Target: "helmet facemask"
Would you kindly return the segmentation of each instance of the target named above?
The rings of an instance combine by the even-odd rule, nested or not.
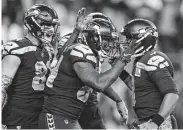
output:
[[[115,54],[116,48],[118,41],[118,33],[113,29],[111,29],[111,26],[109,22],[105,20],[100,19],[96,19],[102,23],[98,23],[96,22],[90,23],[89,27],[85,30],[82,32],[85,34],[86,31],[86,35],[84,35],[84,38],[85,41],[92,50],[101,54],[103,58],[104,57],[111,57]]]
[[[60,24],[56,13],[52,8],[42,4],[40,5],[36,5],[31,8],[31,9],[26,12],[24,20],[25,24],[25,25],[30,33],[36,38],[41,41],[41,43],[47,44],[51,44],[59,35],[59,33],[57,33],[58,28]]]
[[[112,32],[111,36],[107,36],[103,35],[101,36],[100,47],[102,53],[109,57],[113,57],[119,55],[119,41],[118,43],[119,39],[118,34],[117,32]]]
[[[127,27],[121,30],[121,34],[127,38],[122,42],[121,42],[123,50],[124,50],[128,47],[131,42],[135,42],[135,45],[136,43],[138,47],[135,52],[133,56],[131,57],[136,57],[144,55],[144,53],[149,51],[155,48],[155,46],[157,43],[158,37],[158,33],[155,27],[149,26],[147,25],[142,27],[138,27],[138,29],[137,30],[133,32],[134,31],[130,31],[127,29],[129,25],[127,26],[125,26]],[[146,22],[148,21],[144,20],[140,19],[139,21],[144,22],[144,21]],[[135,20],[134,21],[132,19],[133,23]],[[138,19],[136,20],[137,22],[138,20]]]
[[[48,22],[43,22],[39,23],[41,28],[40,31],[36,32],[41,35],[37,35],[38,39],[42,41],[44,43],[51,43],[57,39],[59,39],[57,38],[61,35],[56,31],[58,31],[59,23],[60,22],[56,23],[58,22],[53,23],[52,21],[52,23]]]

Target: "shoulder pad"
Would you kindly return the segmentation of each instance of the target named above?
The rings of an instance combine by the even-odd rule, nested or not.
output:
[[[14,41],[10,41],[6,43],[3,45],[3,50],[4,48],[3,53],[4,55],[9,54],[18,54],[16,55],[25,54],[26,52],[35,51],[36,51],[37,47],[35,46],[26,45],[26,44],[20,42],[22,41],[16,41],[18,40]]]
[[[166,55],[160,52],[156,51],[149,53],[142,57],[136,65],[137,65],[137,67],[144,69],[147,71],[152,71],[158,69],[160,69],[170,66],[170,61]]]
[[[81,43],[77,44],[76,44],[72,50],[71,49],[70,55],[82,58],[87,58],[85,59],[90,60],[93,61],[95,64],[96,62],[96,58],[92,50],[87,46],[83,44],[79,44]]]
[[[12,50],[18,48],[20,46],[18,44],[12,41],[10,41],[3,44],[3,55],[9,54],[8,53]]]

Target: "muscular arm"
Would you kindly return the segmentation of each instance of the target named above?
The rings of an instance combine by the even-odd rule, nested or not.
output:
[[[91,87],[97,91],[102,92],[114,82],[119,76],[125,65],[125,63],[123,63],[120,61],[118,61],[111,69],[103,73],[100,73],[100,74],[93,68],[92,64],[85,62],[78,62],[74,63],[74,69],[81,80],[87,85]]]
[[[73,32],[70,37],[66,43],[67,46],[69,46],[73,44],[76,40],[78,38],[79,34],[81,31],[76,28],[73,30]]]
[[[165,68],[155,72],[151,75],[152,79],[157,86],[159,90],[164,96],[164,98],[160,107],[160,109],[158,113],[160,115],[165,119],[168,117],[173,110],[179,97],[178,94],[176,86],[176,84],[175,84],[173,79],[171,75],[167,69],[168,68]]]
[[[103,92],[103,94],[104,94],[110,98],[117,103],[121,102],[122,100],[119,96],[113,89],[112,87],[110,87],[106,88]]]
[[[2,61],[2,77],[1,81],[2,80],[1,86],[2,90],[1,88],[2,98],[2,109],[6,103],[7,98],[7,94],[6,92],[8,88],[11,84],[14,77],[21,62],[19,58],[16,56],[10,55],[8,55],[4,57]]]
[[[173,93],[169,93],[165,95],[159,111],[158,114],[160,115],[165,119],[169,116],[175,107],[176,106],[176,102],[177,102],[179,98],[178,94]]]

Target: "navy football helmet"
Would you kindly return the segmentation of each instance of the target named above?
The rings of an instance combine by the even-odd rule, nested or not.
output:
[[[138,44],[138,47],[135,52],[134,56],[138,56],[142,55],[146,52],[151,50],[154,49],[156,44],[157,44],[158,39],[158,35],[157,26],[156,28],[155,24],[148,20],[142,19],[134,19],[130,21],[124,26],[120,33],[126,37],[126,40],[123,42],[122,43],[123,48],[127,48],[130,43],[130,42],[135,41],[135,44]]]
[[[32,35],[43,42],[50,42],[57,36],[59,36],[59,33],[57,33],[58,28],[60,24],[56,11],[52,8],[46,5],[42,4],[37,4],[35,5],[34,5],[29,9],[28,10],[25,14],[24,19],[24,24],[25,26]]]
[[[92,13],[86,16],[86,18],[89,17],[92,19],[87,23],[87,28],[84,30],[83,30],[81,38],[82,40],[82,42],[86,43],[94,52],[98,52],[100,51],[105,55],[109,56],[113,55],[115,47],[116,48],[115,43],[117,43],[119,37],[115,27],[110,19],[110,18],[103,14],[98,12],[94,12],[96,13]]]

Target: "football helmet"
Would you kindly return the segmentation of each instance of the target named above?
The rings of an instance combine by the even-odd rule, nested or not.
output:
[[[87,23],[87,25],[86,29],[84,29],[81,35],[81,39],[83,43],[87,44],[94,52],[99,52],[99,51],[103,53],[103,55],[110,56],[114,55],[114,51],[116,47],[116,44],[118,40],[119,39],[118,34],[115,27],[110,19],[110,18],[103,14],[98,12],[94,12],[96,13],[92,13],[86,16],[86,18],[89,17],[92,19]]]
[[[138,47],[135,51],[135,54],[133,56],[135,57],[143,55],[144,53],[153,49],[154,49],[156,44],[157,44],[158,39],[158,35],[157,26],[156,28],[155,24],[148,20],[142,19],[134,19],[130,21],[129,21],[120,32],[120,33],[126,37],[125,41],[123,43],[122,41],[122,46],[124,49],[128,47],[128,46],[131,42],[135,42],[135,45],[136,43]]]
[[[34,5],[29,9],[28,10],[25,14],[24,19],[24,24],[25,26],[32,35],[43,42],[43,43],[47,42],[51,43],[52,40],[57,36],[59,36],[59,33],[57,33],[58,28],[60,24],[56,11],[52,8],[46,5],[42,4],[38,4]]]

